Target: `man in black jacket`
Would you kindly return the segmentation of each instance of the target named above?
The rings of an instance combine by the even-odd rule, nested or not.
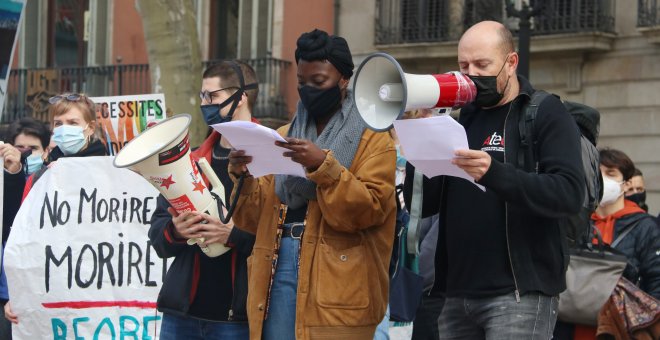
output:
[[[565,289],[566,247],[558,222],[560,218],[578,212],[585,194],[579,135],[576,124],[556,97],[550,95],[540,104],[535,124],[537,156],[536,172],[531,173],[516,167],[520,147],[518,127],[519,117],[534,90],[526,79],[515,76],[519,56],[515,51],[511,34],[501,23],[486,21],[474,25],[464,33],[457,48],[460,71],[470,76],[478,90],[475,102],[461,110],[459,122],[466,130],[470,150],[457,150],[452,162],[486,188],[484,193],[471,183],[457,177],[441,176],[423,180],[423,217],[440,212],[442,228],[436,252],[436,279],[434,289],[444,292],[446,299],[438,324],[441,339],[547,339],[551,337],[557,314],[558,294]],[[408,163],[405,195],[408,201],[411,196],[413,167]]]
[[[255,236],[234,227],[233,220],[224,225],[219,219],[200,212],[190,212],[178,215],[164,197],[160,195],[151,223],[149,236],[156,251],[160,257],[175,257],[164,281],[158,299],[158,309],[164,313],[160,335],[160,339],[249,339],[246,308],[247,288],[247,267],[246,260],[253,248]],[[252,120],[252,108],[256,102],[258,92],[256,74],[250,66],[240,61],[224,61],[205,70],[200,94],[204,119],[208,125],[234,120]],[[194,159],[206,158],[224,186],[225,192],[224,202],[228,202],[234,184],[227,174],[230,145],[218,132],[213,131],[200,147],[191,154]],[[228,245],[233,249],[213,259],[203,254],[200,247],[187,245],[186,241],[191,238],[203,238],[206,244],[218,242]]]

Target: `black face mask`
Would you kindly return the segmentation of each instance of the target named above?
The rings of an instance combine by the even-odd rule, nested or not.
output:
[[[474,83],[477,89],[477,94],[474,103],[480,107],[492,107],[498,104],[503,97],[505,93],[499,93],[497,89],[497,78],[502,71],[508,59],[508,55],[503,65],[497,75],[493,76],[475,76],[467,75]],[[508,86],[509,79],[507,79],[504,89]]]
[[[328,89],[320,89],[307,85],[299,87],[298,90],[302,104],[307,110],[311,116],[318,120],[328,117],[339,109],[341,101],[341,92],[338,84]]]
[[[635,202],[638,206],[642,207],[645,206],[646,194],[645,190],[644,192],[639,192],[625,197],[625,199]]]

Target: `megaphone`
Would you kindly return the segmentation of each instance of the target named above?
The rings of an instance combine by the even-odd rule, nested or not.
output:
[[[462,106],[474,100],[477,92],[474,83],[465,75],[459,72],[453,72],[441,74],[421,75],[404,73],[399,63],[391,56],[385,53],[378,52],[370,55],[359,65],[354,81],[354,100],[361,117],[372,130],[383,131],[390,129],[394,121],[401,118],[404,112],[417,109],[432,108],[450,108]]]
[[[169,202],[178,213],[182,213],[195,210],[217,217],[222,215],[218,208],[218,200],[224,196],[224,189],[212,170],[205,158],[200,159],[199,164],[202,170],[213,186],[213,191],[209,191],[191,155],[188,130],[191,120],[191,116],[187,114],[180,114],[164,120],[144,131],[124,146],[115,157],[113,164],[119,168],[127,168],[139,174],[155,187]],[[210,257],[216,257],[231,249],[220,243],[215,243],[204,247],[200,246],[203,252]],[[190,239],[186,243],[193,245],[204,240]]]

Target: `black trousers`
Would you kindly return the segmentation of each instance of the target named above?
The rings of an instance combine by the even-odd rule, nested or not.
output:
[[[438,320],[444,304],[444,298],[440,297],[430,296],[424,293],[422,301],[418,307],[413,324],[413,331],[411,340],[439,340],[438,325]]]

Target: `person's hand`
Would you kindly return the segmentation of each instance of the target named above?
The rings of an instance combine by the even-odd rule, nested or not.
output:
[[[174,231],[177,237],[182,238],[188,239],[200,237],[199,230],[200,232],[200,228],[195,226],[204,219],[200,215],[193,211],[187,212],[181,214],[177,213],[175,209],[171,207],[168,207],[168,211],[172,217],[172,222],[174,226]]]
[[[0,145],[0,157],[4,157],[4,169],[10,173],[15,174],[19,172],[22,168],[21,159],[21,153],[18,149],[13,146],[9,144],[4,143]]]
[[[478,182],[488,170],[491,164],[491,158],[489,154],[483,151],[475,150],[458,150],[454,153],[456,157],[452,159],[452,163],[465,171]]]
[[[18,324],[18,316],[12,312],[10,301],[7,301],[7,302],[4,307],[4,312],[5,318],[11,322],[11,323]]]
[[[246,155],[244,150],[231,150],[228,156],[229,164],[229,172],[237,176],[237,177],[244,173],[248,173],[247,165],[252,161],[252,157]]]
[[[290,157],[295,162],[302,164],[309,172],[315,171],[324,161],[326,157],[326,153],[312,142],[308,140],[300,139],[289,137],[285,137],[286,143],[278,141],[275,142],[276,145],[290,150],[282,154],[286,157]]]
[[[192,227],[199,228],[200,242],[197,243],[202,247],[206,247],[210,244],[217,243],[226,244],[230,234],[234,226],[234,223],[232,219],[226,224],[222,223],[219,218],[200,212],[196,212],[196,215],[201,217],[205,223],[197,223]]]

